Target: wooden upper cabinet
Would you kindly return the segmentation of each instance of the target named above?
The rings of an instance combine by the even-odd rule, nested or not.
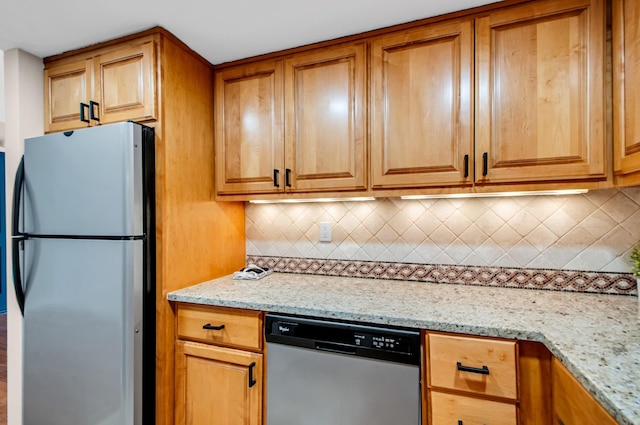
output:
[[[480,183],[527,182],[599,178],[606,178],[605,91],[605,0],[553,0],[527,3],[523,5],[494,11],[476,20],[476,180]]]
[[[366,83],[366,49],[364,43],[292,56],[285,61],[285,108],[286,112],[285,155],[285,183],[287,192],[306,192],[324,190],[353,190],[366,188],[366,164],[367,160],[365,87]]]
[[[439,185],[471,185],[473,181],[473,105],[472,101],[473,85],[473,22],[469,19],[435,24],[415,30],[389,34],[373,40],[371,47],[371,130],[372,134],[371,153],[372,183],[374,189],[385,188],[415,188]]]
[[[85,122],[80,121],[80,103],[86,103],[92,90],[92,61],[84,59],[49,67],[44,72],[44,83],[45,91],[44,95],[45,127],[45,132],[53,132],[79,128],[88,126]]]
[[[88,104],[92,101],[100,104],[96,111],[101,123],[109,123],[129,120],[140,121],[150,121],[156,119],[156,57],[154,40],[147,37],[147,41],[133,40],[117,45],[81,53],[76,56],[66,57],[59,60],[54,59],[46,63],[44,74],[45,100],[45,132],[62,131],[96,125],[97,121],[89,123],[80,121],[80,103]],[[88,108],[85,113],[89,115]]]
[[[215,74],[215,162],[216,186],[218,194],[242,194],[284,192],[283,92],[282,88],[283,74],[281,61],[266,61],[224,69]]]
[[[215,82],[216,187],[218,195],[252,195],[365,189],[367,181],[366,106],[365,100],[366,70],[366,49],[363,43],[300,54],[283,60],[268,60],[222,69],[216,73]]]
[[[156,101],[155,94],[155,54],[153,41],[141,45],[128,47],[98,56],[94,59],[95,81],[95,90],[93,98],[100,103],[100,119],[102,123],[109,123],[129,120],[143,121],[155,118]]]
[[[613,81],[614,85],[613,96],[614,126],[614,169],[616,173],[621,175],[640,171],[640,16],[640,3],[636,0],[613,0]]]

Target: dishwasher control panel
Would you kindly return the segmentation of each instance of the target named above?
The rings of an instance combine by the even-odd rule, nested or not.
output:
[[[420,346],[419,331],[410,329],[329,320],[304,317],[279,315],[270,313],[266,315],[265,330],[265,337],[268,342],[277,343],[344,354],[396,361],[411,364],[419,364]]]

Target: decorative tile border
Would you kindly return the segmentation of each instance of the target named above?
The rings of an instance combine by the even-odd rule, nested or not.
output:
[[[421,264],[391,263],[364,261],[256,256],[247,256],[247,263],[269,268],[278,272],[381,279],[401,280],[485,286],[581,292],[626,295],[636,295],[638,290],[635,278],[629,273],[611,273],[559,270],[529,269]]]

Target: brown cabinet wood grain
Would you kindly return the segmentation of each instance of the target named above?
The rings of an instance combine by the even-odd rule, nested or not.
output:
[[[640,105],[638,100],[640,96],[640,3],[634,0],[613,0],[613,86],[614,138],[614,170],[616,174],[622,176],[633,175],[633,179],[622,180],[623,185],[637,185],[640,181]]]
[[[229,68],[215,74],[215,162],[217,194],[284,193],[284,177],[283,78],[282,60],[272,60]]]
[[[473,20],[463,19],[431,25],[414,30],[388,34],[373,40],[371,44],[371,172],[373,189],[414,188],[447,185],[470,186],[473,182],[473,67],[474,43]]]
[[[262,354],[182,341],[178,341],[176,348],[176,425],[262,425],[263,371],[263,358]]]
[[[45,132],[55,132],[84,127],[88,125],[80,120],[80,103],[87,103],[92,91],[92,74],[93,62],[84,58],[66,63],[47,67],[44,72]]]
[[[44,76],[45,98],[45,132],[54,132],[75,129],[97,124],[97,120],[87,123],[80,120],[80,103],[88,104],[92,101],[99,104],[95,111],[101,123],[109,123],[130,120],[141,122],[153,121],[156,117],[156,57],[154,41],[147,36],[141,40],[128,41],[104,48],[46,62]],[[85,118],[88,118],[89,110],[87,109]]]
[[[367,180],[366,105],[366,46],[362,43],[294,56],[285,60],[284,66],[285,120],[285,190],[292,193],[300,192],[332,191],[365,189]]]
[[[156,103],[155,88],[155,51],[153,42],[149,41],[143,44],[125,47],[99,56],[94,59],[95,81],[95,89],[92,99],[100,103],[100,123],[109,123],[129,120],[140,121],[147,121],[155,118]]]
[[[262,61],[225,68],[216,73],[215,113],[216,117],[216,195],[244,195],[247,200],[254,195],[346,191],[363,190],[367,187],[366,96],[366,51],[364,43],[314,51],[282,59]]]
[[[253,350],[262,350],[263,329],[261,312],[249,310],[241,310],[194,305],[179,304],[177,314],[177,337],[183,339],[191,339],[205,343],[228,346]]]
[[[553,425],[614,425],[618,423],[587,391],[576,379],[555,357],[552,361],[552,387],[553,421]]]
[[[262,425],[263,393],[264,388],[262,342],[263,329],[262,312],[247,310],[178,303],[177,326],[175,384],[175,425],[234,425]],[[184,339],[192,339],[205,343],[187,341]]]
[[[604,60],[605,0],[551,0],[527,3],[519,6],[496,10],[476,20],[476,181],[483,184],[602,178],[606,178],[605,89]]]
[[[429,333],[428,338],[429,355],[428,360],[429,382],[431,387],[455,390],[490,396],[513,399],[517,399],[516,350],[516,341],[510,341]]]
[[[517,425],[517,413],[516,405],[512,403],[506,403],[438,392],[439,391],[431,391],[430,396],[430,403],[432,407],[431,420],[431,425],[485,425],[489,424],[494,425]]]

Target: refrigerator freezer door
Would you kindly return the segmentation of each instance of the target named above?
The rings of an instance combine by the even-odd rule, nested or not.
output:
[[[23,232],[42,235],[121,236],[141,235],[143,231],[142,160],[142,127],[134,123],[118,123],[62,133],[52,134],[25,140],[25,150],[24,163],[25,175]]]
[[[140,402],[142,346],[143,241],[111,241],[36,239],[26,241],[23,255],[26,299],[24,318],[24,366],[23,371],[24,425],[142,425]]]

